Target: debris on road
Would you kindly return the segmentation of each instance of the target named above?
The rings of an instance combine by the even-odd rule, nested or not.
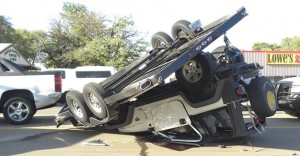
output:
[[[83,145],[92,146],[109,146],[109,145],[105,143],[101,140],[99,139],[100,140],[95,140],[84,142]]]

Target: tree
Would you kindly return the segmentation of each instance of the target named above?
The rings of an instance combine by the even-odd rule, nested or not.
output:
[[[41,46],[43,39],[45,39],[47,36],[46,32],[45,32],[41,30],[33,31],[29,31],[21,29],[17,29],[15,32],[14,36],[14,40],[13,42],[15,47],[27,60],[33,64],[34,64],[37,57],[39,57],[39,56],[41,52]]]
[[[300,37],[295,36],[290,38],[288,37],[287,37],[283,39],[282,38],[281,46],[282,44],[282,49],[287,50],[295,51],[299,51],[300,49]]]
[[[271,44],[264,42],[256,42],[258,43],[254,43],[252,47],[253,50],[273,50],[271,51],[276,50],[280,50],[281,48],[281,46],[276,44]]]
[[[133,21],[128,17],[123,17],[119,18],[115,18],[115,20],[111,22],[112,26],[106,30],[105,36],[95,38],[85,46],[82,48],[77,50],[74,54],[74,58],[80,62],[82,62],[82,65],[102,65],[119,67],[123,67],[129,64],[135,60],[140,57],[141,52],[145,51],[147,45],[143,38],[134,38],[138,35],[137,31],[132,30]]]
[[[86,7],[84,5],[78,4],[69,3],[65,3],[63,7],[63,11],[61,14],[61,18],[65,23],[66,28],[68,29],[69,37],[73,42],[74,46],[78,47],[77,48],[85,46],[87,43],[98,37],[100,38],[104,36],[106,27],[104,23],[105,23],[106,19],[105,16],[96,13],[92,11],[88,11]]]
[[[46,52],[48,56],[45,63],[47,67],[53,67],[58,68],[63,67],[67,67],[68,65],[66,62],[66,57],[67,53],[74,49],[73,46],[72,42],[70,40],[68,32],[68,28],[65,25],[62,20],[53,20],[50,27],[50,31],[49,31],[47,36],[42,42],[42,50],[40,51]]]
[[[71,3],[64,3],[63,10],[60,20],[53,20],[51,24],[51,28],[48,34],[48,37],[45,41],[43,51],[47,53],[49,56],[47,60],[47,65],[54,67],[73,67],[81,65],[108,65],[118,67],[123,67],[140,57],[141,52],[145,51],[147,44],[137,31],[133,29],[134,23],[130,17],[122,17],[111,20],[100,14],[93,11],[89,11],[84,5]]]
[[[253,44],[252,49],[255,50],[284,50],[295,51],[299,51],[300,49],[300,37],[295,36],[293,37],[287,37],[283,38],[281,44],[279,45],[275,44],[271,44],[264,42],[258,42]]]
[[[5,17],[0,15],[0,35],[1,33],[0,38],[0,43],[12,43],[15,29],[13,28],[11,23],[10,23],[8,18]]]
[[[0,43],[13,43],[14,46],[29,62],[34,63],[35,58],[37,58],[40,53],[40,45],[41,47],[40,41],[47,36],[45,32],[40,30],[36,31],[30,31],[19,29],[17,29],[17,30],[13,28],[11,23],[7,20],[9,19],[4,17],[5,16],[0,16]]]

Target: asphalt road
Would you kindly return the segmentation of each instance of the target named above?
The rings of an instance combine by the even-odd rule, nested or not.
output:
[[[266,155],[283,156],[300,155],[300,119],[287,115],[282,112],[278,112],[275,116],[267,119],[267,125],[263,134],[255,134],[243,139],[235,140],[230,142],[216,143],[204,143],[202,147],[198,147],[179,145],[172,145],[164,144],[143,139],[145,136],[142,134],[135,135],[125,134],[119,134],[115,132],[102,132],[96,129],[81,129],[75,128],[69,123],[58,128],[55,127],[54,116],[58,111],[58,107],[38,111],[31,123],[26,125],[17,126],[6,123],[1,113],[0,118],[0,155],[41,155],[45,156],[62,155],[70,155],[74,156],[79,155],[128,155],[133,156],[137,155],[144,156],[161,155],[165,156],[170,155],[203,155],[207,156],[211,155],[215,156],[218,155],[222,156],[231,155]],[[97,145],[87,144],[92,142],[97,142]]]

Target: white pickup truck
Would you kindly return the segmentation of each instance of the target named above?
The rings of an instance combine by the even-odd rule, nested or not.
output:
[[[26,71],[22,68],[11,61],[0,57],[0,113],[3,113],[5,120],[12,124],[25,124],[29,122],[35,114],[37,110],[50,107],[55,105],[62,95],[61,91],[62,81],[61,76],[52,72],[34,72]]]
[[[92,82],[94,82],[98,83],[104,80],[117,72],[117,68],[110,66],[81,66],[73,69],[69,68],[53,68],[43,70],[45,71],[49,71],[53,72],[53,71],[57,72],[61,75],[62,79],[62,92],[65,93],[69,91],[70,90],[75,90],[82,91],[85,84]]]

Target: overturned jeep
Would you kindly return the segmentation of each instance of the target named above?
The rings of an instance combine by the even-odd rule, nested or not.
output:
[[[103,81],[99,83],[87,83],[81,91],[72,90],[66,94],[66,104],[56,116],[57,127],[67,120],[71,120],[74,126],[97,127],[108,129],[117,129],[123,133],[146,132],[162,137],[173,143],[194,144],[207,141],[217,141],[248,136],[253,133],[261,130],[266,123],[266,118],[275,114],[277,107],[273,84],[265,77],[260,75],[261,66],[256,63],[246,63],[239,49],[231,45],[226,35],[227,31],[247,15],[246,10],[242,7],[237,11],[221,18],[207,25],[202,27],[199,21],[193,23],[183,20],[176,22],[171,29],[172,37],[162,31],[154,34],[151,41],[153,49],[147,55]],[[225,45],[217,48],[211,52],[202,51],[220,36],[224,36]],[[250,119],[245,120],[242,111],[244,107],[251,107],[250,114]],[[176,75],[170,80],[166,80],[172,75]],[[251,103],[248,106],[241,103]]]

